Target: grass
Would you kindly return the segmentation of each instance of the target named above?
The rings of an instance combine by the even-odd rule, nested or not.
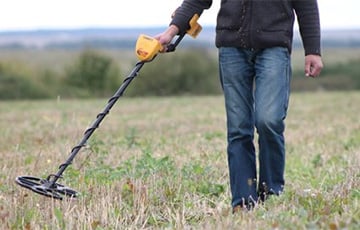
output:
[[[43,177],[56,172],[59,165],[65,161],[72,147],[82,138],[83,132],[106,104],[106,100],[74,100],[18,101],[0,102],[0,155],[0,229],[240,229],[359,229],[360,225],[360,123],[359,119],[360,103],[360,92],[318,92],[292,94],[286,129],[287,145],[286,190],[282,196],[273,198],[251,212],[231,215],[227,167],[225,117],[222,97],[122,98],[90,139],[87,146],[78,154],[73,163],[65,172],[60,182],[80,192],[81,196],[76,200],[57,201],[36,194],[15,184],[15,177],[21,175]]]

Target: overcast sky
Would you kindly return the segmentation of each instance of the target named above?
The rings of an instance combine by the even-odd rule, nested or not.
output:
[[[47,0],[1,0],[0,17],[0,31],[24,29],[28,30],[37,29],[70,28],[99,27],[138,27],[167,26],[169,22],[171,13],[178,7],[183,0],[63,0],[59,1]],[[320,11],[322,29],[355,28],[360,29],[360,0],[318,0]],[[215,25],[216,15],[220,4],[220,0],[214,0],[212,8],[204,12],[199,21],[201,25]]]

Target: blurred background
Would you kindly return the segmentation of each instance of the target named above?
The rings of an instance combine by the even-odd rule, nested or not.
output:
[[[168,25],[172,12],[181,4],[180,0],[160,1],[134,0],[125,2],[112,0],[92,1],[72,1],[66,0],[58,2],[42,0],[24,1],[14,0],[3,2],[0,11],[0,100],[26,99],[109,97],[118,87],[137,61],[134,51],[137,38],[139,34],[155,35],[163,31]],[[358,11],[360,4],[359,0],[344,0],[340,2],[335,0],[318,0],[322,30],[322,54],[325,66],[320,78],[316,79],[305,78],[303,68],[304,53],[297,25],[294,29],[293,70],[292,90],[301,92],[312,91],[347,91],[360,89],[360,15]],[[210,95],[221,94],[218,80],[217,63],[217,51],[214,45],[216,15],[220,4],[220,0],[214,0],[212,8],[204,12],[199,21],[204,28],[196,40],[188,37],[180,44],[175,54],[161,54],[153,62],[142,69],[139,77],[125,93],[129,96]]]

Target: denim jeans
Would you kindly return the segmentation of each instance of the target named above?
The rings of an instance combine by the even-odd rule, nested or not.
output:
[[[232,206],[253,204],[267,195],[274,194],[280,194],[284,188],[285,150],[284,130],[290,91],[291,62],[289,51],[285,48],[279,47],[257,50],[226,47],[219,47],[219,61],[220,79],[224,94],[227,123],[227,137],[228,145],[227,149],[231,192],[232,196]],[[259,163],[257,169],[254,139],[255,127],[257,132],[259,149],[258,157]]]

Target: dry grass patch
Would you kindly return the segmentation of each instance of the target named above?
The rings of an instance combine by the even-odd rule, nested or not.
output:
[[[81,196],[76,200],[55,201],[38,195],[20,187],[14,183],[15,177],[21,175],[44,177],[56,171],[59,164],[65,161],[71,149],[82,137],[83,132],[105,105],[106,100],[30,101],[0,102],[0,130],[2,134],[0,141],[0,209],[1,229],[197,229],[306,229],[357,229],[360,225],[360,183],[359,164],[360,149],[359,92],[323,93],[293,94],[287,122],[287,140],[286,191],[282,196],[273,198],[251,212],[234,215],[230,214],[230,201],[227,172],[225,117],[222,97],[139,98],[135,99],[122,98],[90,139],[87,147],[80,152],[60,182],[80,192]]]

